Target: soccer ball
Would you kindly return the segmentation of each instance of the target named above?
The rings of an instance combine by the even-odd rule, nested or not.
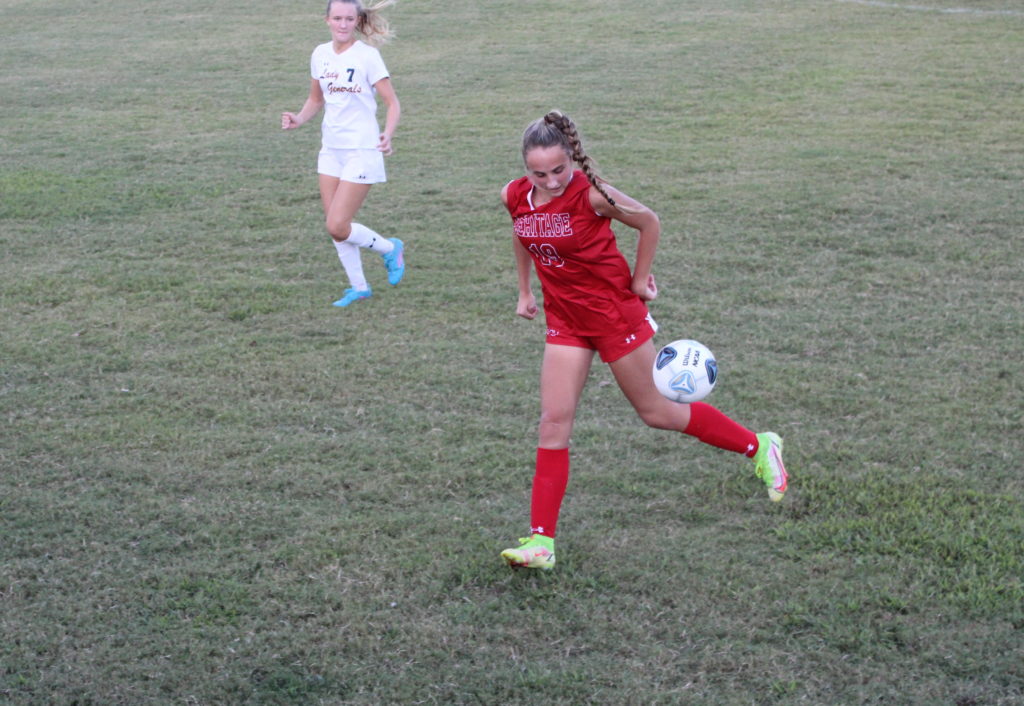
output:
[[[655,385],[660,393],[671,401],[682,403],[690,403],[702,400],[714,389],[718,375],[717,364],[713,354],[706,346],[694,340],[683,339],[672,342],[661,348],[656,357],[652,372]]]

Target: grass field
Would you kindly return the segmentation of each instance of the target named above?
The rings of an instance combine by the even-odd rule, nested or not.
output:
[[[359,220],[408,242],[408,273],[400,288],[387,288],[382,267],[364,257],[375,297],[343,311],[330,306],[345,284],[321,220],[314,173],[318,128],[282,133],[278,114],[302,106],[312,46],[328,39],[319,2],[166,2],[1,0],[0,87],[0,331],[0,702],[19,704],[1024,704],[1024,365],[1024,3],[1007,1],[782,2],[405,0],[389,12],[400,37],[383,51],[405,111],[386,185],[374,188]],[[594,365],[573,438],[573,474],[560,525],[558,569],[542,575],[507,570],[497,554],[527,530],[543,324],[516,319],[510,224],[497,199],[500,186],[523,173],[517,147],[522,127],[554,106],[574,116],[606,179],[657,210],[665,227],[657,261],[659,341],[696,337],[715,350],[723,377],[710,401],[748,426],[784,435],[793,485],[783,504],[771,504],[745,459],[640,424],[603,366]],[[636,239],[624,229],[619,243],[631,257]]]

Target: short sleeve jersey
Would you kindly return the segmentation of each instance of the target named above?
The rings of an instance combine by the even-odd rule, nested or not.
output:
[[[526,176],[509,183],[506,193],[515,236],[533,258],[542,288],[544,308],[548,326],[579,336],[599,336],[615,334],[633,328],[649,314],[646,305],[631,289],[632,276],[628,263],[619,250],[609,220],[596,213],[589,200],[590,185],[583,171],[576,170],[563,194],[536,208],[532,204],[532,185]]]
[[[352,46],[339,54],[335,53],[332,42],[327,42],[316,47],[311,56],[311,75],[314,80],[318,80],[325,100],[325,110],[322,126],[322,143],[324,147],[343,149],[373,149],[377,147],[380,133],[376,117],[377,105],[374,84],[389,75],[379,51],[357,39]]]

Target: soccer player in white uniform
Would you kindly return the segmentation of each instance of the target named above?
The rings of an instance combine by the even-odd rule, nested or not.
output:
[[[363,273],[360,248],[372,250],[382,255],[390,285],[398,285],[404,274],[404,243],[397,238],[386,238],[354,219],[372,184],[386,182],[384,156],[392,153],[392,137],[399,122],[400,104],[379,51],[372,44],[381,44],[392,36],[389,25],[378,12],[395,1],[386,0],[367,7],[359,0],[328,0],[326,21],[331,33],[331,41],[317,46],[311,55],[311,81],[309,95],[299,113],[282,112],[282,130],[294,129],[311,120],[323,107],[322,146],[318,159],[319,186],[327,228],[351,284],[333,306],[344,307],[371,296],[372,291]],[[386,106],[385,127],[380,131],[376,116],[378,95]],[[358,38],[357,33],[365,38],[369,45]]]

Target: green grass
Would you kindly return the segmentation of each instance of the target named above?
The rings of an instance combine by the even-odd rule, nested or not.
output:
[[[316,127],[282,134],[277,115],[302,105],[310,49],[326,38],[319,3],[257,2],[242,6],[172,0],[152,6],[109,0],[81,7],[44,0],[0,0],[3,26],[0,120],[0,413],[0,701],[15,703],[953,704],[963,706],[1024,703],[1024,477],[1021,473],[1024,334],[1021,182],[1024,178],[1024,6],[1019,2],[597,2],[404,1],[389,12],[400,37],[383,51],[405,110],[386,184],[373,189],[360,220],[408,243],[409,274],[396,290],[366,257],[375,298],[343,312],[329,307],[343,287],[339,265],[323,230],[315,184]],[[605,177],[658,211],[665,229],[657,260],[659,341],[694,336],[716,351],[723,377],[711,401],[744,424],[784,435],[793,488],[780,506],[769,503],[745,460],[640,424],[603,366],[594,366],[574,434],[572,478],[560,525],[559,567],[550,574],[510,573],[497,554],[526,529],[543,324],[516,319],[510,227],[496,194],[520,170],[519,132],[551,106],[576,117]],[[635,237],[621,231],[622,250],[631,255]]]

